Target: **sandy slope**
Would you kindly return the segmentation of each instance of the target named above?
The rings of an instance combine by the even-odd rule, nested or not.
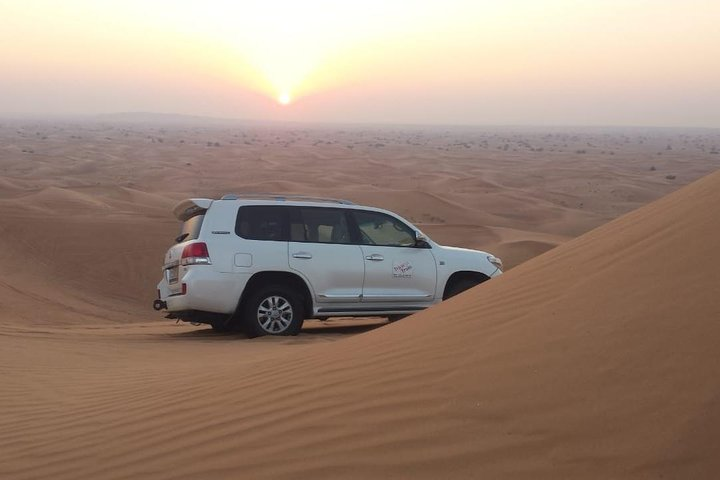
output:
[[[167,214],[173,203],[166,200],[164,206],[156,207],[144,197],[142,203],[108,196],[113,193],[129,197],[145,195],[141,192],[103,190],[103,197],[73,190],[50,187],[17,198],[0,200],[2,223],[0,238],[0,324],[28,323],[53,325],[75,323],[97,322],[101,319],[117,321],[130,321],[132,316],[146,313],[150,298],[154,296],[159,267],[157,263],[178,225]]]
[[[134,325],[29,329],[14,324],[0,332],[0,478],[541,478],[717,478],[720,467],[720,349],[720,256],[717,249],[720,221],[720,173],[714,174],[521,265],[502,277],[401,322],[342,339],[314,330],[294,339],[246,339],[234,336],[214,336],[193,328]]]

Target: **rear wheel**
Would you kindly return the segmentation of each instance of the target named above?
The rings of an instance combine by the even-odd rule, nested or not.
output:
[[[290,288],[284,285],[272,285],[266,287],[262,287],[252,293],[244,303],[243,314],[244,326],[248,335],[252,337],[267,335],[284,336],[298,334],[302,326],[304,319],[303,303],[300,295]]]

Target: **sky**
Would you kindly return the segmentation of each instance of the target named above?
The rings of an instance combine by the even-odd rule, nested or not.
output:
[[[278,0],[55,0],[0,0],[0,114],[48,116],[126,112],[159,112],[260,120],[480,125],[616,125],[720,127],[720,1],[716,0]]]

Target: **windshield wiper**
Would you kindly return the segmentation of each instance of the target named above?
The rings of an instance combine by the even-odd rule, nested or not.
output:
[[[175,242],[178,243],[182,242],[188,235],[189,237],[189,233],[184,233],[175,238]]]

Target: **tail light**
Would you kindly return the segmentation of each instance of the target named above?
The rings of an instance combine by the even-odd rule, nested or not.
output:
[[[207,246],[203,241],[186,245],[184,248],[181,257],[180,265],[209,265],[211,262]]]

